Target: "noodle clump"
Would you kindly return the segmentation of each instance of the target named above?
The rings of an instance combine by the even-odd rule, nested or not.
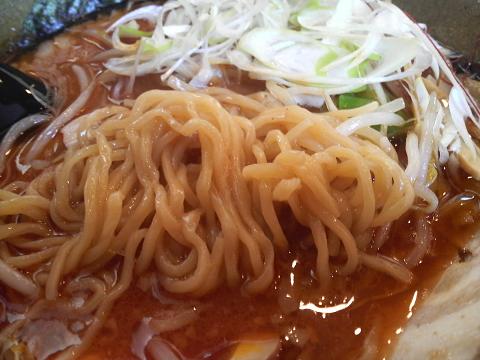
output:
[[[86,311],[104,314],[129,285],[133,276],[155,267],[162,286],[170,292],[200,296],[225,283],[232,287],[242,285],[246,293],[253,294],[267,290],[274,278],[274,260],[276,252],[288,251],[290,239],[285,234],[285,214],[307,229],[317,252],[315,273],[320,284],[327,284],[333,271],[348,276],[362,264],[408,282],[411,274],[405,267],[386,257],[367,254],[375,228],[389,224],[410,209],[414,200],[414,191],[395,155],[358,133],[346,137],[335,128],[348,118],[348,111],[315,114],[296,106],[268,106],[257,96],[241,96],[225,89],[210,88],[198,93],[156,90],[143,93],[131,107],[109,106],[78,118],[64,129],[64,137],[68,147],[63,157],[35,178],[19,196],[9,184],[0,191],[1,239],[17,250],[3,257],[5,283],[13,275],[22,281],[12,283],[11,287],[35,298],[54,300],[63,292],[71,293],[83,287],[98,295],[84,305],[89,307]],[[124,259],[119,280],[113,288],[98,290],[95,272],[119,254]],[[30,278],[17,269],[29,269]]]

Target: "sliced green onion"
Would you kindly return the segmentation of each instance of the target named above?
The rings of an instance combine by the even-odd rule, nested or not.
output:
[[[154,43],[151,38],[142,38],[142,42],[143,52],[145,54],[153,54],[153,53],[157,54],[166,51],[171,48],[173,41],[171,40],[166,40],[163,42],[159,44]]]
[[[365,61],[363,62],[357,66],[354,67],[349,70],[348,71],[348,75],[353,78],[358,78],[363,77],[365,76],[367,71],[368,61]]]
[[[364,106],[376,100],[373,94],[367,89],[361,92],[361,97],[357,94],[343,94],[338,97],[338,108],[341,110],[345,110],[352,109]],[[387,137],[393,137],[405,133],[411,126],[413,122],[408,122],[402,126],[397,126],[393,125],[387,127]],[[376,125],[371,127],[378,131],[382,130],[380,125]]]
[[[348,51],[349,52],[353,52],[357,50],[358,48],[358,46],[352,42],[344,39],[339,42],[339,46],[344,49]]]
[[[323,2],[323,0],[310,0],[306,5],[304,9],[305,10],[322,10],[329,9],[329,7],[324,4],[322,4]]]
[[[375,53],[370,54],[368,58],[369,60],[376,61],[380,61],[382,58],[383,57],[379,54],[374,52]]]
[[[363,91],[355,93],[355,96],[362,98],[369,99],[372,101],[378,101],[378,98],[376,92],[369,86],[367,86]]]
[[[436,160],[432,159],[429,164],[427,174],[427,186],[431,186],[436,180],[438,176],[438,172],[435,165],[435,161]]]
[[[406,124],[402,126],[398,126],[392,125],[387,127],[387,137],[391,138],[406,134],[411,127],[413,123],[414,122],[407,122]],[[377,126],[372,126],[372,128],[378,131],[381,131],[381,125],[375,125]]]
[[[298,20],[299,15],[300,16],[305,15],[310,12],[317,10],[325,10],[332,9],[332,7],[327,5],[323,4],[324,0],[309,0],[305,6],[300,10],[292,13],[289,18],[289,23],[295,27],[296,28],[301,28],[302,26]]]
[[[211,46],[219,44],[229,39],[222,37],[217,37],[215,38],[209,38],[208,41],[208,45]]]
[[[323,70],[324,67],[328,65],[334,61],[338,59],[338,54],[333,51],[330,51],[318,59],[315,66],[315,70],[317,75],[322,76],[326,74]]]
[[[346,50],[351,53],[352,52],[357,51],[359,48],[356,44],[348,40],[341,40],[339,44],[340,47]],[[368,56],[368,60],[376,61],[380,61],[382,59],[381,55],[375,52],[373,52]]]
[[[352,78],[361,78],[366,76],[367,72],[368,61],[364,61],[359,65],[354,67],[347,72],[348,76]],[[353,93],[357,93],[366,91],[369,88],[365,85],[352,90],[351,92]]]
[[[120,25],[118,29],[119,29],[119,33],[120,37],[148,37],[152,36],[153,32],[150,32],[142,31],[133,27],[125,25]]]
[[[289,24],[290,24],[296,29],[302,28],[299,22],[298,21],[299,12],[295,12],[291,14],[289,18]]]
[[[360,107],[370,103],[374,101],[374,100],[357,96],[356,95],[348,94],[343,94],[339,96],[339,109],[343,110],[348,109],[352,109]]]
[[[389,126],[387,129],[387,137],[393,137],[397,136],[406,132],[407,126],[401,126],[403,127],[395,126]],[[376,129],[379,130],[381,130],[380,129]],[[380,126],[378,127],[380,128]]]

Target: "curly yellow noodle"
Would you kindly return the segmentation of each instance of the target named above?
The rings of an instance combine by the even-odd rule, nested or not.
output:
[[[74,359],[86,350],[100,329],[114,303],[130,285],[134,276],[156,269],[161,286],[173,293],[200,296],[212,291],[224,283],[231,287],[241,287],[246,294],[265,292],[275,278],[275,254],[287,251],[290,246],[281,214],[287,210],[298,223],[308,228],[316,250],[315,273],[320,286],[327,286],[334,270],[346,276],[362,265],[386,273],[402,281],[411,281],[411,272],[391,259],[364,253],[372,239],[373,229],[391,223],[411,208],[414,200],[413,188],[399,163],[393,147],[383,135],[372,129],[362,129],[352,136],[344,136],[335,130],[337,125],[362,110],[315,114],[296,106],[283,107],[261,95],[243,96],[226,89],[210,88],[196,93],[154,90],[142,94],[131,107],[109,106],[76,119],[63,130],[69,147],[53,166],[40,173],[28,184],[9,184],[0,190],[0,222],[1,260],[11,268],[12,276],[28,268],[30,276],[23,275],[26,290],[40,288],[37,301],[26,314],[26,319],[12,324],[0,333],[0,339],[10,335],[39,315],[51,300],[58,300],[61,311],[93,315],[94,322],[83,333],[82,343],[63,351],[56,359]],[[114,258],[122,259],[119,280],[110,285],[98,272]],[[79,290],[90,294],[82,306],[74,309],[66,300]]]

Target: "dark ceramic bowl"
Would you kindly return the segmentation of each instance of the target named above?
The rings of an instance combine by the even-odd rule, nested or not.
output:
[[[20,49],[34,46],[41,38],[46,37],[60,31],[66,26],[92,16],[113,6],[122,6],[128,2],[124,0],[0,0],[1,9],[0,24],[0,59],[5,59],[12,56],[18,48],[13,45],[19,45]],[[420,22],[426,23],[429,27],[430,31],[437,39],[448,47],[464,54],[472,60],[480,61],[480,0],[393,0]]]

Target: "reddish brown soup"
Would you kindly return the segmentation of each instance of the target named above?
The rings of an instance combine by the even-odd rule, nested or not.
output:
[[[201,311],[197,321],[180,330],[161,335],[189,359],[227,359],[238,339],[270,335],[281,337],[280,359],[316,359],[320,353],[322,359],[356,359],[362,354],[366,346],[373,345],[374,357],[380,359],[388,356],[407,321],[426,298],[441,274],[460,255],[468,255],[462,249],[476,231],[479,217],[475,185],[462,171],[446,169],[437,181],[436,188],[442,204],[437,212],[431,216],[435,240],[429,253],[420,265],[413,269],[414,282],[407,286],[383,274],[363,268],[347,278],[335,275],[329,287],[321,288],[309,270],[314,267],[315,251],[303,241],[304,235],[286,213],[282,220],[282,226],[287,229],[290,246],[289,253],[276,255],[276,280],[266,293],[254,297],[243,294],[241,289],[222,288],[199,299],[171,295],[156,287],[143,286],[151,273],[134,280],[130,288],[115,304],[103,329],[84,359],[136,359],[131,351],[132,339],[137,334],[142,318],[161,317],[183,305],[197,306]],[[93,74],[103,69],[101,61],[92,61],[96,55],[109,46],[100,39],[86,32],[90,25],[83,25],[62,36],[63,41],[56,40],[53,50],[44,45],[40,51],[23,56],[16,62],[17,66],[52,83],[57,70],[74,79],[72,64],[81,64]],[[382,253],[401,259],[412,247],[412,215],[408,214],[395,223],[388,242]],[[244,73],[228,75],[229,82],[216,84],[244,93],[250,93],[263,88],[262,83],[249,80]],[[82,110],[83,114],[107,104],[115,91],[122,91],[111,86],[98,86],[88,104]],[[0,180],[3,185],[15,179],[29,181],[35,174],[34,170],[22,175],[16,170],[14,158],[23,145],[18,145],[10,154],[7,170]],[[163,86],[157,74],[136,79],[133,98],[145,91]],[[78,84],[72,80],[64,95],[63,108],[77,96],[80,90]],[[470,191],[470,200],[456,202],[454,207],[443,211],[443,206],[449,199]],[[61,153],[63,146],[58,136],[46,151],[53,157]],[[10,303],[22,302],[17,296],[2,288],[2,293]],[[129,78],[121,80],[124,87]],[[115,268],[118,260],[109,265]],[[476,221],[464,221],[468,217]]]

